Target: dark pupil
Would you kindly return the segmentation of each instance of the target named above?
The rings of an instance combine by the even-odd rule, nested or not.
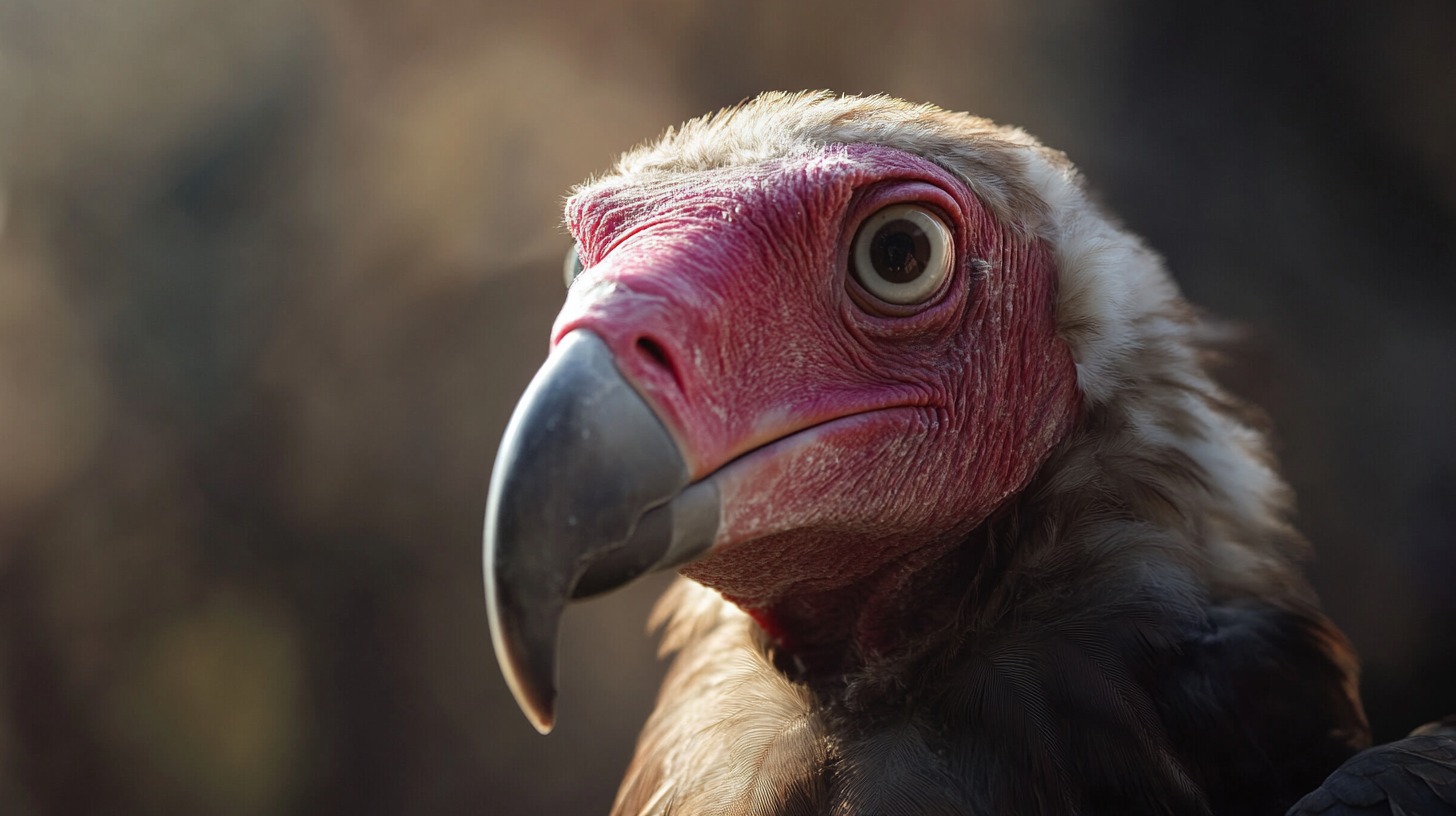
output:
[[[903,284],[914,280],[922,274],[930,258],[930,240],[921,228],[909,220],[899,219],[883,225],[872,238],[870,249],[870,260],[876,273],[890,283]]]

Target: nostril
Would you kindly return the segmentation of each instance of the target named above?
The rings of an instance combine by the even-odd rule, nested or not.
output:
[[[658,365],[665,368],[671,369],[672,365],[666,353],[657,342],[648,337],[642,337],[637,340],[637,347]]]
[[[650,337],[642,336],[636,342],[636,346],[639,351],[654,364],[667,372],[677,386],[681,388],[682,384],[674,362],[663,347]]]

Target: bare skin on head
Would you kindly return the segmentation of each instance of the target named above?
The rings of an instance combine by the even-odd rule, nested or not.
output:
[[[917,573],[935,568],[996,506],[1023,487],[1050,447],[1065,434],[1076,412],[1075,372],[1068,349],[1055,335],[1051,259],[1035,239],[1000,224],[955,177],[932,163],[888,147],[840,146],[747,168],[705,170],[646,194],[633,187],[601,186],[572,198],[569,219],[586,268],[553,332],[557,339],[584,328],[604,338],[627,376],[675,432],[695,480],[714,474],[722,485],[725,512],[715,546],[685,572],[746,608],[783,646],[813,654],[891,652],[925,616],[902,601]],[[845,257],[848,236],[876,212],[907,202],[932,210],[950,223],[954,273],[918,304],[883,304],[854,280]],[[657,355],[639,351],[645,338]]]

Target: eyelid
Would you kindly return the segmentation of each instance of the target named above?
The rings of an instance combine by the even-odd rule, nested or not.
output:
[[[914,204],[924,207],[946,224],[957,243],[961,240],[965,218],[959,203],[953,193],[932,180],[914,178],[884,180],[868,186],[859,191],[847,212],[845,233],[852,238],[858,231],[863,222],[885,208],[895,204]]]

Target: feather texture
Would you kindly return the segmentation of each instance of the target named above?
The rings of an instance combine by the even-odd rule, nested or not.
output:
[[[960,618],[912,654],[827,681],[792,682],[751,620],[709,591],[683,580],[660,606],[669,644],[681,651],[642,740],[616,813],[831,814],[929,813],[1234,814],[1279,813],[1367,740],[1362,713],[1348,680],[1353,668],[1345,642],[1311,606],[1213,598],[1196,582],[1197,560],[1181,564],[1183,549],[1164,531],[1082,496],[1086,488],[1060,479],[1034,486],[1016,508],[978,534],[1018,546],[974,548],[996,563],[975,565]],[[665,787],[677,809],[640,809]],[[796,796],[743,795],[749,778],[752,790],[797,791]],[[794,748],[778,751],[785,732],[793,732]],[[742,760],[773,755],[773,763]]]
[[[1403,740],[1369,749],[1347,762],[1327,778],[1319,788],[1302,799],[1289,811],[1288,816],[1376,816],[1442,816],[1456,813],[1456,738],[1429,734],[1409,737]]]
[[[634,761],[619,792],[613,812],[625,814],[821,814],[828,746],[821,719],[814,716],[810,694],[774,669],[752,624],[738,611],[696,585],[681,581],[669,595],[681,612],[669,626],[668,643],[684,648],[665,680],[658,707],[639,740],[639,756],[653,756],[652,762]]]

